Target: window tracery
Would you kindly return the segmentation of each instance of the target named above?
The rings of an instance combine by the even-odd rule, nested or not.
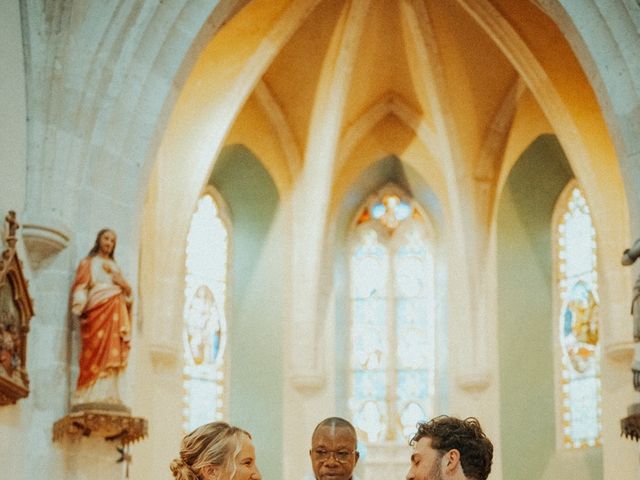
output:
[[[356,426],[369,442],[395,441],[406,438],[415,428],[416,422],[431,416],[433,409],[435,365],[435,345],[434,264],[425,220],[416,204],[395,185],[389,185],[368,200],[357,216],[351,239],[350,260],[350,298],[351,314],[350,389],[349,404]]]

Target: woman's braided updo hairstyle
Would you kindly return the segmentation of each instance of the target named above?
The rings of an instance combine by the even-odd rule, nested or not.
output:
[[[235,474],[235,464],[234,460],[241,448],[241,438],[243,434],[251,438],[249,433],[237,427],[232,426],[224,422],[213,422],[201,426],[185,436],[181,442],[180,455],[171,462],[170,469],[177,480],[203,480],[203,470],[210,466],[220,466],[226,474],[220,480],[232,479]]]

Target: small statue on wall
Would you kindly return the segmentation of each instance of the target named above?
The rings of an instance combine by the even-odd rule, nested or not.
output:
[[[640,276],[639,276],[633,288],[633,297],[631,311],[634,321],[633,333],[634,337],[634,341],[639,342],[640,340]],[[628,266],[632,265],[640,255],[640,238],[634,242],[631,248],[627,249],[623,252],[623,256],[621,262],[623,265]]]
[[[640,393],[640,348],[638,348],[640,344],[640,275],[636,280],[633,289],[633,296],[631,308],[631,312],[633,317],[633,331],[634,341],[636,345],[636,353],[632,367],[634,389]],[[637,441],[640,440],[640,403],[634,403],[628,407],[628,416],[621,421],[622,434]],[[623,252],[621,263],[626,266],[633,265],[640,255],[640,239],[637,239],[631,247]]]
[[[124,450],[126,445],[140,440],[147,435],[148,423],[145,418],[132,416],[130,409],[121,401],[118,382],[127,365],[130,348],[131,326],[132,288],[123,276],[114,256],[117,237],[112,229],[103,229],[98,232],[94,245],[84,259],[79,262],[70,293],[70,307],[72,315],[79,319],[81,342],[77,387],[71,398],[71,411],[53,424],[53,441],[59,441],[65,438],[75,439],[90,436],[121,443]]]
[[[4,239],[7,246],[0,258],[0,405],[16,403],[18,399],[28,396],[29,392],[29,380],[26,368],[26,354],[27,334],[29,330],[29,322],[34,313],[31,299],[28,292],[28,285],[22,270],[22,263],[18,258],[16,247],[17,239],[16,232],[19,226],[16,220],[15,212],[11,211],[5,217],[6,229]]]
[[[88,254],[79,264],[71,290],[71,312],[80,320],[81,348],[79,363],[80,369],[76,390],[72,398],[72,410],[87,409],[128,410],[122,404],[119,393],[118,384],[119,377],[126,367],[130,348],[132,291],[115,260],[114,255],[117,237],[112,229],[103,229],[98,232],[94,245]]]

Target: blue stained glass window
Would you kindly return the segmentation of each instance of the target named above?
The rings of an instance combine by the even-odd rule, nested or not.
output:
[[[356,397],[365,400],[384,400],[386,392],[386,380],[384,371],[360,371],[355,373],[354,378]]]
[[[351,367],[350,398],[349,403],[356,426],[369,442],[396,440],[404,441],[408,430],[415,429],[415,423],[433,411],[435,364],[435,348],[434,267],[423,218],[412,203],[402,192],[387,189],[365,205],[357,218],[350,259],[351,325],[350,363]]]
[[[424,317],[420,317],[420,313],[428,312],[427,308],[428,302],[425,301],[403,300],[398,301],[398,314],[396,318],[401,319],[396,323],[397,349],[397,364],[399,368],[404,368],[425,369],[430,363],[432,355],[432,340],[433,336],[424,321]],[[406,315],[407,310],[411,312],[411,316]],[[413,308],[402,308],[409,306]]]
[[[371,210],[373,218],[378,219],[380,219],[384,214],[386,210],[385,204],[379,203],[375,205],[374,205]]]
[[[400,202],[395,209],[395,215],[398,219],[399,220],[404,220],[408,218],[411,213],[412,210],[409,204],[404,202]]]
[[[364,325],[368,328],[369,325],[386,326],[386,299],[371,298],[363,299],[357,298],[353,300],[353,313],[354,317],[358,318],[358,323],[353,325]]]
[[[397,374],[397,381],[398,385],[397,390],[399,399],[405,400],[426,397],[429,393],[429,378],[426,370],[399,370]]]
[[[364,430],[367,435],[367,439],[372,442],[383,440],[387,422],[386,413],[386,405],[382,402],[366,401],[359,404],[354,410],[354,423]]]
[[[354,368],[366,370],[386,368],[388,355],[388,347],[386,343],[386,325],[374,326],[363,324],[355,324],[352,328],[352,337],[361,339],[358,343],[353,345],[352,350],[352,367]]]
[[[418,421],[424,421],[431,417],[431,414],[427,414],[423,408],[423,406],[416,402],[409,402],[400,409],[400,420],[402,427],[402,436],[407,440],[415,431],[415,426]]]
[[[413,210],[408,201],[402,198],[397,193],[388,193],[390,194],[385,194],[376,202],[371,207],[371,214],[374,219],[379,220],[386,228],[394,229],[398,227],[399,223],[409,218]]]
[[[378,236],[374,230],[368,230],[363,233],[362,241],[355,250],[352,260],[352,267],[353,275],[359,279],[357,283],[352,283],[352,296],[356,298],[372,298],[370,297],[382,298],[386,296],[388,268],[388,255],[386,247],[381,244],[378,240]]]

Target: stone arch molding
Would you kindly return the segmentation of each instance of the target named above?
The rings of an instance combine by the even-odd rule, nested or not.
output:
[[[27,74],[28,130],[28,164],[26,222],[43,231],[93,231],[107,221],[122,231],[135,224],[135,216],[142,203],[148,181],[148,156],[155,148],[156,133],[162,130],[186,72],[190,70],[197,50],[246,0],[221,0],[212,4],[181,1],[160,3],[144,2],[57,2],[43,6],[36,0],[24,0],[20,2]]]
[[[590,78],[618,154],[631,212],[631,222],[635,232],[640,231],[640,216],[638,209],[640,194],[640,74],[640,59],[635,53],[640,42],[640,4],[634,0],[606,3],[589,0],[577,3],[566,0],[531,0],[537,5],[555,22],[569,42],[582,67]]]

